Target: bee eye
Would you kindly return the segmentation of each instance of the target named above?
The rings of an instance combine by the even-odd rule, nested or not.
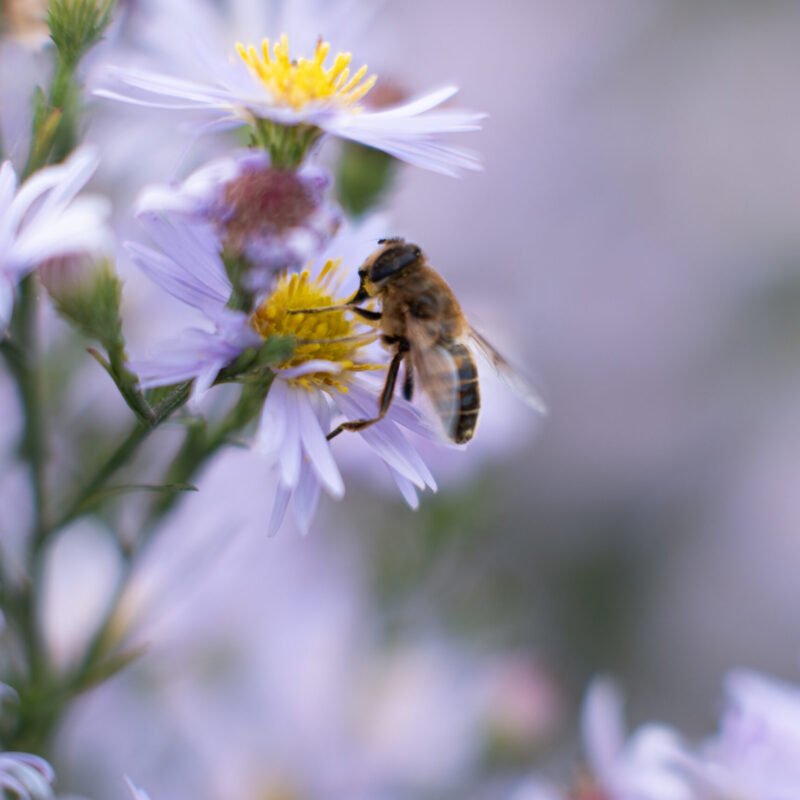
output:
[[[372,265],[370,271],[370,280],[376,283],[386,279],[409,266],[419,258],[419,249],[414,246],[403,245],[388,249],[377,258]]]

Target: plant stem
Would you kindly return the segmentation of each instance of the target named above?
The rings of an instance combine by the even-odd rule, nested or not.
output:
[[[46,534],[46,491],[45,487],[46,437],[42,379],[39,367],[38,348],[38,299],[35,278],[31,275],[22,280],[20,294],[12,323],[12,328],[16,347],[4,341],[3,350],[16,381],[25,416],[20,452],[29,465],[33,492],[34,512],[34,530],[29,554],[31,558],[41,545]]]
[[[80,491],[68,508],[53,526],[53,530],[62,527],[81,515],[94,496],[119,469],[126,464],[128,460],[153,431],[175,411],[184,405],[188,399],[191,387],[191,381],[181,384],[153,410],[149,421],[138,421],[126,437],[99,468]]]

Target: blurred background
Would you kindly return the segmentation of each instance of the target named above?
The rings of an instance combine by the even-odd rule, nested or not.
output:
[[[74,708],[55,757],[61,789],[104,799],[124,796],[120,775],[127,773],[156,799],[183,798],[506,798],[515,780],[538,769],[555,770],[577,742],[577,713],[587,682],[599,672],[620,678],[632,723],[656,718],[698,737],[714,728],[725,671],[743,665],[797,680],[799,651],[800,475],[800,109],[800,4],[767,0],[497,0],[406,0],[384,3],[352,48],[356,59],[411,94],[452,81],[461,87],[458,105],[489,112],[484,131],[462,142],[482,153],[486,171],[456,181],[404,167],[387,202],[392,231],[420,243],[459,296],[468,314],[534,376],[551,411],[540,421],[487,377],[482,427],[466,452],[433,452],[429,458],[441,487],[413,513],[353,462],[344,502],[324,499],[309,536],[264,537],[273,485],[254,457],[235,450],[220,456],[169,522],[141,575],[141,598],[133,598],[148,651],[139,662]],[[186,173],[220,143],[186,151],[169,119],[98,104],[87,136],[109,148],[109,163],[96,186],[114,195],[120,232],[134,236],[129,204],[146,182]],[[124,264],[133,351],[177,328],[171,304]],[[99,58],[98,70],[118,52],[157,55],[158,3],[128,3],[124,26]],[[85,524],[63,536],[62,575],[82,565],[90,587],[112,568],[97,555],[102,533]],[[116,405],[97,369],[85,366],[92,394],[64,407],[65,418]],[[168,30],[177,50],[192,40],[192,30]],[[53,617],[75,614],[54,600]],[[269,4],[237,2],[254,14]],[[251,41],[280,31],[249,30]]]

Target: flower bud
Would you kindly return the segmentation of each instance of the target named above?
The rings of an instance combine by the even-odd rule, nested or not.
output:
[[[51,259],[40,266],[38,272],[41,281],[50,295],[59,314],[89,338],[99,341],[109,350],[121,341],[120,305],[121,301],[121,284],[110,262],[106,260],[99,261],[87,255],[76,255]]]
[[[50,0],[47,12],[47,20],[50,30],[50,36],[54,43],[63,64],[71,68],[75,67],[86,52],[101,39],[110,22],[115,0]]]
[[[397,160],[386,152],[351,141],[343,145],[337,168],[337,177],[336,184],[339,201],[346,212],[352,216],[360,216],[379,205],[392,186],[397,172]],[[375,86],[365,100],[365,105],[372,110],[379,111],[399,104],[408,99],[406,91],[396,83],[385,81]]]
[[[191,221],[211,224],[218,232],[227,262],[244,261],[243,273],[237,277],[251,293],[270,289],[275,275],[282,271],[301,268],[322,251],[339,227],[342,217],[340,209],[326,197],[331,182],[330,175],[322,168],[307,164],[296,170],[276,169],[264,152],[248,152],[236,157],[213,162],[191,176],[178,188],[155,187],[147,191],[140,201],[140,214],[177,214]]]

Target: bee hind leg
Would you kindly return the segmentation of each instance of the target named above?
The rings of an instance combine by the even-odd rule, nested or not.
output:
[[[366,419],[345,421],[326,436],[327,440],[331,440],[344,431],[360,431],[382,420],[386,415],[391,405],[400,366],[406,355],[408,347],[407,343],[401,343],[389,366],[385,383],[381,394],[378,413],[375,417]]]

